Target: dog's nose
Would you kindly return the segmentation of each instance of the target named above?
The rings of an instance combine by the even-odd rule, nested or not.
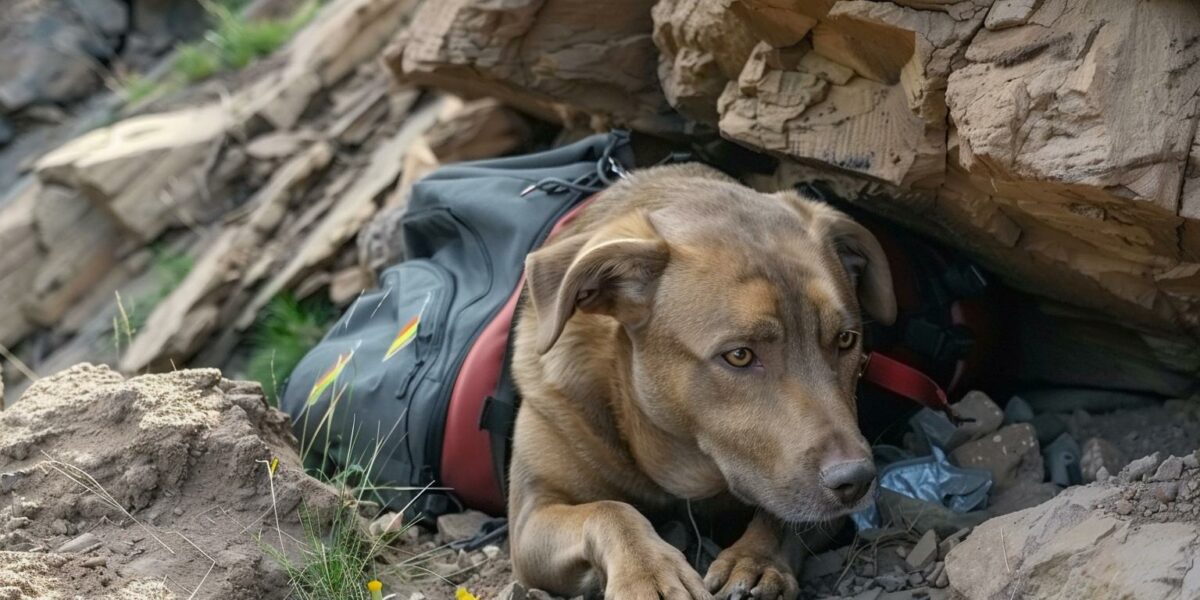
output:
[[[820,475],[823,485],[830,489],[844,504],[852,504],[860,500],[870,487],[876,473],[873,463],[869,460],[858,460],[838,462],[821,469]]]

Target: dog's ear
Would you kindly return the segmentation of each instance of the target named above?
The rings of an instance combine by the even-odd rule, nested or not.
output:
[[[877,321],[887,325],[895,322],[897,310],[889,263],[877,239],[864,227],[843,213],[825,204],[806,197],[794,190],[787,190],[774,194],[794,208],[803,220],[809,223],[810,230],[820,239],[828,239],[832,244],[864,311]]]
[[[891,325],[896,319],[897,308],[888,260],[875,236],[863,226],[842,213],[830,210],[823,212],[820,217],[825,234],[832,242],[839,258],[857,294],[862,309],[875,320],[886,325]]]
[[[594,234],[579,234],[563,239],[529,255],[526,260],[526,273],[530,296],[538,318],[537,351],[545,354],[555,343],[575,310],[608,314],[628,325],[633,325],[643,320],[658,277],[667,263],[668,246],[654,231],[644,214],[636,214],[603,228]]]

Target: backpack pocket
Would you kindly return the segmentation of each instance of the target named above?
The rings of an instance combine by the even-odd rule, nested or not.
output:
[[[426,432],[409,424],[428,408],[411,401],[424,373],[446,353],[444,341],[448,309],[455,293],[455,280],[445,268],[426,260],[410,260],[383,271],[379,288],[359,297],[327,334],[326,338],[303,359],[294,372],[281,399],[281,407],[292,416],[303,454],[314,452],[339,469],[359,469],[373,479],[416,485],[417,467],[424,459],[425,442],[412,437]]]

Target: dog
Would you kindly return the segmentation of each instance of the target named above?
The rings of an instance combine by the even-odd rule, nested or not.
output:
[[[611,599],[796,598],[798,586],[786,539],[796,524],[830,521],[862,507],[875,483],[870,448],[857,427],[855,389],[862,363],[861,313],[889,325],[897,312],[887,260],[874,236],[844,214],[792,191],[761,194],[707,166],[684,164],[643,169],[600,193],[574,220],[526,260],[526,286],[514,335],[513,375],[522,399],[515,428],[508,489],[514,574],[523,584],[567,597],[600,593]],[[657,536],[645,512],[699,499],[723,499],[755,510],[742,536],[718,555],[702,579],[680,552]]]

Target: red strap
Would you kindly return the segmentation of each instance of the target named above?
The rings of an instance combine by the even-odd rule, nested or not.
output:
[[[937,411],[948,411],[949,406],[946,394],[936,382],[919,370],[880,353],[876,352],[868,355],[863,374],[864,379],[887,390]]]

